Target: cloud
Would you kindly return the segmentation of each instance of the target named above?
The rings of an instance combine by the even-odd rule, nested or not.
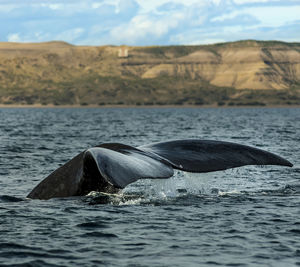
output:
[[[111,39],[116,43],[120,43],[124,42],[124,43],[132,45],[136,44],[141,45],[144,43],[150,44],[154,44],[167,34],[172,29],[177,28],[180,18],[172,18],[172,16],[168,18],[162,17],[156,17],[141,15],[135,17],[127,24],[122,25],[115,28],[110,32]]]
[[[59,10],[64,8],[64,5],[62,4],[43,4],[42,2],[41,6],[46,7],[47,7],[52,10]]]
[[[9,42],[21,42],[21,37],[20,39],[19,33],[12,33],[14,34],[9,34],[7,38]]]
[[[243,10],[245,11],[249,14],[256,17],[261,23],[264,26],[276,27],[284,25],[288,23],[290,23],[299,19],[300,9],[300,5],[298,6],[292,6],[294,7],[286,6],[260,7],[254,7]]]
[[[267,0],[234,0],[234,3],[239,4],[255,3],[263,3],[274,2],[278,2],[281,0],[271,0],[273,1]]]
[[[117,13],[120,15],[128,17],[132,17],[132,16],[136,15],[139,9],[139,5],[133,0],[120,0],[117,6]]]
[[[193,44],[209,42],[230,41],[244,39],[272,39],[300,41],[299,31],[300,27],[299,17],[300,11],[300,0],[294,0],[175,0],[79,0],[28,0],[21,2],[17,0],[0,0],[0,23],[6,27],[0,27],[0,41],[6,41],[25,42],[58,40],[59,39],[76,44],[101,45],[111,44],[148,45]]]
[[[295,21],[299,18],[300,10],[300,6],[271,6],[245,7],[233,10],[229,13],[225,13],[212,19],[212,21],[219,22],[223,22],[228,21],[232,19],[237,20],[236,23],[242,22],[246,18],[244,16],[248,17],[248,19],[252,18],[254,22],[255,21],[259,21],[261,25],[265,26],[276,27],[290,22]]]
[[[160,12],[168,12],[176,10],[176,11],[181,10],[185,8],[185,5],[181,3],[172,2],[168,2],[166,3],[165,3],[157,7],[156,10]]]

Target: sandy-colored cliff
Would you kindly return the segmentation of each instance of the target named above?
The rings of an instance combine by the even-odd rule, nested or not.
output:
[[[281,100],[294,104],[299,104],[300,72],[300,43],[242,41],[239,42],[199,46],[139,47],[121,47],[105,46],[101,47],[81,46],[75,46],[62,42],[53,42],[34,44],[6,43],[0,43],[0,102],[5,103],[103,104],[202,104],[221,103],[225,104],[240,99],[255,102],[267,99],[281,105]]]

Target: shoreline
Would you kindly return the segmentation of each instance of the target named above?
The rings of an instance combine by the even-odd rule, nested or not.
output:
[[[237,105],[227,106],[210,105],[55,105],[51,104],[47,105],[37,104],[30,105],[26,104],[22,105],[23,104],[0,104],[0,108],[47,108],[52,108],[56,109],[63,108],[67,109],[78,108],[100,108],[98,109],[105,108],[150,108],[148,109],[155,108],[200,108],[198,109],[205,108],[218,108],[222,109],[231,108],[300,108],[300,105],[263,105],[265,106],[257,105]]]

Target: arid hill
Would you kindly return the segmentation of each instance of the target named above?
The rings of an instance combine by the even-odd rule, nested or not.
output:
[[[62,42],[36,43],[32,44],[10,43],[0,43],[0,103],[9,104],[79,104],[83,105],[92,104],[100,105],[111,104],[145,105],[182,104],[198,105],[207,104],[230,105],[263,105],[267,104],[282,105],[300,105],[300,43],[270,42],[248,41],[197,46],[135,47],[123,47],[108,46],[96,47],[88,46],[75,46]]]

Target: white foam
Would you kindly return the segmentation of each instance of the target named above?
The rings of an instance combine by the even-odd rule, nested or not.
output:
[[[218,194],[219,196],[223,196],[237,194],[241,194],[241,192],[240,191],[235,189],[235,190],[225,192],[223,191],[219,191]]]
[[[245,191],[249,192],[253,191],[257,191],[257,187],[262,187],[263,180],[256,178],[261,176],[261,172],[258,170],[249,168],[231,169],[224,171],[205,173],[192,173],[176,171],[174,176],[168,179],[142,179],[134,183],[129,185],[118,194],[112,197],[111,204],[124,205],[137,205],[143,203],[147,203],[155,201],[162,201],[183,196],[184,195],[205,195],[222,196],[236,194],[241,194]],[[91,192],[89,196],[97,196],[97,193]]]

